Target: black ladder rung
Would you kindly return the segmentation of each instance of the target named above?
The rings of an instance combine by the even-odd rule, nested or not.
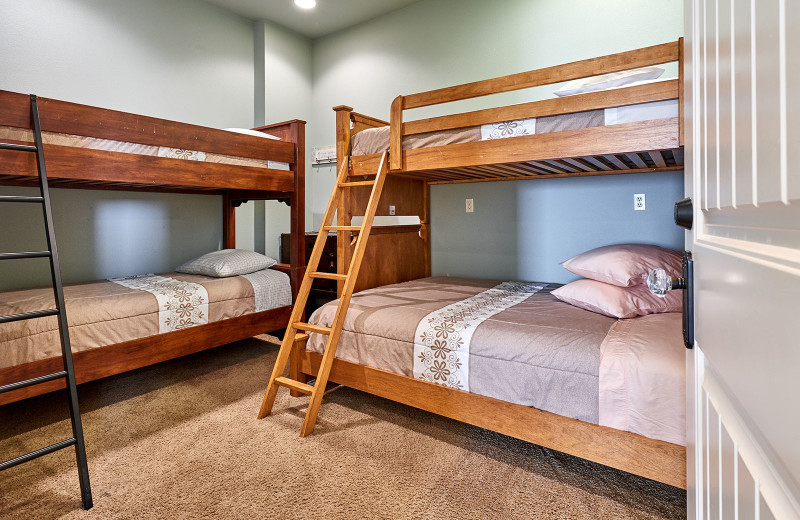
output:
[[[0,316],[0,323],[5,323],[17,321],[37,318],[51,316],[59,314],[59,309],[47,309],[45,310],[41,310],[33,311],[17,314],[8,315]]]
[[[25,145],[10,143],[6,143],[0,142],[0,149],[3,149],[19,151],[36,152],[38,147],[30,145]]]
[[[17,259],[35,258],[50,257],[51,253],[48,251],[30,251],[28,252],[16,252],[0,253],[0,260]]]
[[[0,386],[0,394],[10,391],[30,386],[65,377],[67,376],[67,371],[61,371],[59,372],[53,373],[46,375],[9,384]]]
[[[73,437],[57,443],[38,450],[33,451],[20,456],[0,463],[0,471],[8,469],[17,465],[34,459],[76,444],[76,438]]]
[[[0,202],[11,202],[34,203],[40,203],[44,202],[43,197],[39,196],[0,196]]]

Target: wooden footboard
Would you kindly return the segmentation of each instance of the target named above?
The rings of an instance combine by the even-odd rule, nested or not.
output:
[[[330,381],[466,423],[480,427],[673,486],[686,489],[686,451],[684,447],[635,434],[558,415],[533,408],[463,391],[386,371],[337,359],[333,364]],[[322,356],[305,349],[305,341],[296,342],[292,366],[300,374],[317,374]]]

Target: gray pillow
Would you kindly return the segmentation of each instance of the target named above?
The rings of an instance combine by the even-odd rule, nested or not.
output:
[[[214,277],[226,277],[247,274],[268,268],[276,264],[276,260],[256,252],[236,249],[224,249],[206,254],[183,264],[175,268],[175,272],[204,275]]]

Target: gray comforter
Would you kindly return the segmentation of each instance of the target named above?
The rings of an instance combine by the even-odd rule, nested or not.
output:
[[[464,365],[468,365],[467,379],[461,387],[472,392],[598,424],[600,347],[616,320],[563,303],[549,293],[559,285],[542,283],[539,289],[515,304],[474,322]],[[367,290],[353,296],[337,352],[338,358],[414,377],[423,377],[415,367],[415,355],[419,366],[425,350],[421,345],[420,331],[438,311],[463,301],[473,301],[501,282],[441,277],[424,279]],[[330,326],[334,315],[336,301],[317,310],[309,320],[312,324]],[[311,333],[307,348],[322,353],[326,336]],[[440,383],[460,387],[441,379]]]

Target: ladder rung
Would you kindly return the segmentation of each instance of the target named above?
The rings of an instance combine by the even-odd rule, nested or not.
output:
[[[350,181],[352,182],[348,182],[340,183],[339,186],[342,187],[347,187],[368,186],[372,186],[374,185],[374,181]]]
[[[318,326],[302,322],[297,322],[293,324],[293,328],[297,330],[301,330],[329,335],[331,333],[331,329],[327,327]]]
[[[76,439],[73,437],[46,447],[20,456],[0,463],[0,471],[7,469],[42,456],[76,444]]]
[[[45,200],[40,196],[0,196],[0,202],[12,202],[35,203],[41,203]]]
[[[362,227],[358,226],[324,226],[324,230],[329,231],[360,231]]]
[[[18,252],[0,253],[0,260],[14,259],[37,258],[46,257],[50,257],[51,253],[48,251],[38,251],[34,252]]]
[[[310,395],[313,391],[314,387],[310,385],[297,381],[284,377],[277,377],[274,382],[279,385],[291,389],[296,390],[305,394]]]
[[[0,142],[0,149],[3,149],[19,151],[36,152],[37,150],[36,146],[29,145],[25,145],[10,143],[6,143]]]
[[[308,274],[312,278],[326,279],[335,280],[346,280],[348,275],[334,273],[320,272],[312,272]]]
[[[296,333],[295,336],[295,341],[302,341],[307,340],[309,339],[309,335],[304,333]]]
[[[16,314],[0,316],[0,323],[5,323],[17,321],[37,318],[50,316],[59,314],[59,309],[48,309],[46,310],[40,310]]]
[[[0,394],[10,391],[46,382],[52,380],[62,378],[67,376],[67,371],[61,371],[59,372],[53,373],[46,375],[9,384],[0,386]]]

